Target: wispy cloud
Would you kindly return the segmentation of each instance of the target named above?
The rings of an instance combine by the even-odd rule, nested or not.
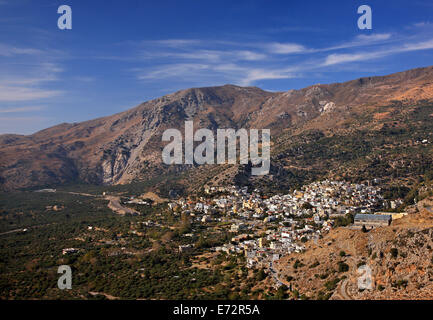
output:
[[[304,52],[308,50],[302,45],[294,43],[272,43],[267,45],[268,51],[272,53],[279,54],[290,54]]]
[[[360,35],[356,36],[355,38],[349,41],[333,46],[323,48],[313,49],[309,52],[323,52],[340,50],[345,49],[349,49],[359,47],[363,47],[376,45],[380,45],[387,42],[392,39],[392,35],[389,33],[380,33],[382,34]]]
[[[229,82],[244,86],[248,86],[259,80],[283,79],[292,78],[296,75],[290,70],[258,68],[247,66],[241,66],[234,63],[212,64],[200,64],[196,63],[186,64],[178,63],[180,64],[171,64],[157,67],[149,72],[145,70],[134,70],[139,73],[138,79],[143,80],[154,80],[171,79],[180,77],[184,80],[203,80],[205,77],[214,83],[223,81],[225,83]]]
[[[420,28],[429,27],[433,27],[433,23],[426,21],[421,21],[423,22],[414,23],[413,26],[416,27]]]
[[[201,71],[209,70],[210,66],[206,64],[190,63],[192,64],[182,63],[177,64],[170,64],[158,67],[148,72],[143,72],[143,70],[137,69],[133,70],[139,72],[138,78],[139,80],[158,79],[162,79],[172,77],[194,75],[196,72]]]
[[[391,34],[389,33],[382,33],[382,34],[360,35],[359,35],[355,38],[359,40],[362,42],[373,42],[387,40],[391,38]]]
[[[372,59],[377,58],[384,55],[385,53],[378,52],[376,53],[367,53],[345,54],[331,54],[327,56],[325,61],[323,65],[326,66],[351,62],[359,61],[363,61]]]
[[[54,82],[58,80],[58,74],[64,71],[57,63],[48,61],[48,58],[40,56],[43,51],[38,49],[18,48],[8,45],[0,44],[0,54],[3,58],[0,61],[0,67],[3,71],[0,75],[0,102],[30,101],[37,102],[37,100],[50,98],[58,96],[62,94],[62,90],[44,88],[45,84]],[[22,60],[16,55],[26,55],[26,59]]]
[[[374,33],[367,35],[359,35],[345,42],[325,47],[309,47],[301,43],[287,42],[259,42],[255,43],[214,40],[188,39],[171,39],[129,43],[138,50],[137,63],[141,60],[148,66],[135,68],[133,71],[137,74],[137,78],[143,81],[163,79],[177,79],[181,78],[188,81],[195,79],[198,84],[202,80],[216,83],[227,82],[243,85],[251,85],[258,81],[264,80],[287,79],[299,76],[304,71],[312,71],[333,65],[373,59],[390,54],[386,47],[399,40],[390,33]],[[370,47],[367,52],[353,52],[354,49]],[[288,65],[285,60],[290,57],[294,57],[293,62]],[[378,47],[377,51],[370,49]],[[323,57],[327,52],[331,53]]]
[[[405,44],[400,48],[396,48],[395,52],[415,51],[422,50],[433,49],[433,39],[430,39],[430,40],[414,43]]]
[[[404,43],[399,46],[396,46],[388,48],[370,51],[354,53],[346,54],[331,54],[327,56],[323,66],[329,66],[333,65],[358,61],[364,61],[381,58],[405,52],[433,49],[433,39],[412,43]]]
[[[297,76],[296,75],[290,72],[279,70],[256,69],[251,69],[246,71],[246,75],[240,82],[241,85],[250,85],[259,80],[268,80],[283,79],[294,78]]]
[[[45,106],[29,106],[25,107],[19,107],[3,109],[0,108],[0,112],[1,114],[18,113],[25,113],[29,112],[40,111],[46,108]]]
[[[150,43],[155,45],[159,45],[163,46],[176,48],[194,45],[198,45],[198,44],[202,43],[202,41],[197,39],[167,39],[163,40],[145,41],[146,43]]]
[[[304,72],[323,71],[332,66],[362,61],[370,61],[405,52],[433,49],[433,39],[429,39],[415,42],[393,38],[391,33],[380,33],[368,35],[360,35],[351,40],[341,44],[324,48],[308,48],[300,44],[292,43],[275,43],[261,44],[262,51],[234,49],[225,51],[219,50],[192,49],[189,51],[184,47],[185,52],[179,53],[167,53],[171,58],[172,63],[161,65],[155,65],[150,68],[135,69],[139,73],[138,80],[153,80],[183,77],[185,79],[202,79],[211,77],[241,85],[251,85],[258,81],[264,80],[287,79],[298,77]],[[301,59],[291,64],[282,66],[285,57],[298,53],[301,54]],[[328,54],[323,57],[323,53],[334,51],[333,53]],[[182,62],[182,60],[188,60],[188,63]],[[174,58],[180,59],[177,62]],[[244,60],[249,60],[247,64]]]
[[[9,57],[11,57],[17,55],[38,55],[43,53],[43,51],[38,49],[32,48],[20,48],[0,43],[0,56]]]
[[[237,45],[246,47],[250,49],[231,48],[231,44],[223,49],[217,50],[197,48],[197,44],[206,45],[206,41],[186,41],[182,40],[178,42],[171,40],[167,41],[161,40],[158,44],[171,46],[175,44],[182,45],[182,51],[172,52],[158,52],[148,55],[152,59],[156,57],[169,56],[171,63],[157,64],[149,68],[136,69],[139,80],[152,80],[165,79],[173,77],[184,77],[184,79],[198,79],[208,78],[213,75],[218,79],[242,85],[250,85],[261,80],[286,79],[297,77],[305,71],[312,72],[316,70],[324,71],[324,68],[342,64],[348,64],[361,61],[369,61],[405,52],[433,49],[433,39],[414,42],[401,37],[395,37],[390,33],[377,33],[368,35],[359,35],[351,40],[332,46],[321,48],[309,48],[299,43],[262,43],[255,48],[250,43]],[[281,66],[285,58],[294,54],[300,54],[301,59],[289,65]],[[332,52],[323,57],[323,53]],[[190,48],[189,44],[194,44]]]
[[[55,90],[47,90],[36,88],[24,87],[20,87],[4,86],[0,85],[0,102],[28,101],[36,100],[54,97],[60,95],[63,91]]]

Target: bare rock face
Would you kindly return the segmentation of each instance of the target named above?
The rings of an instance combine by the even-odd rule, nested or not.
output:
[[[326,103],[321,109],[321,112],[324,113],[328,113],[332,111],[336,108],[336,106],[334,102],[330,102]]]
[[[182,133],[185,121],[192,120],[195,128],[267,128],[271,129],[271,136],[276,137],[288,128],[308,129],[313,122],[315,127],[323,123],[330,128],[335,127],[338,119],[335,115],[351,117],[350,112],[342,113],[348,104],[352,107],[377,106],[394,100],[413,101],[433,99],[433,66],[381,77],[364,78],[348,82],[325,85],[316,85],[300,90],[290,90],[286,92],[267,92],[255,87],[241,87],[230,85],[215,87],[187,89],[146,102],[130,110],[111,116],[74,124],[63,123],[28,136],[16,135],[0,135],[0,189],[8,190],[69,182],[79,180],[93,183],[106,184],[127,183],[150,172],[160,174],[168,169],[161,163],[162,144],[161,139],[163,131],[169,128],[178,128]]]

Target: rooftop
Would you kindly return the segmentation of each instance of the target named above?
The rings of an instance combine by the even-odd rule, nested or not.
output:
[[[385,215],[379,214],[381,215],[371,214],[356,214],[354,219],[355,221],[359,220],[363,221],[364,220],[374,220],[387,221],[392,219],[392,216],[390,215]]]

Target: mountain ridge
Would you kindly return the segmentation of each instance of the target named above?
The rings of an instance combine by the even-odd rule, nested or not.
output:
[[[318,84],[297,90],[269,92],[256,87],[241,87],[233,85],[184,89],[140,104],[128,110],[111,115],[77,123],[63,123],[26,136],[10,134],[0,135],[0,189],[7,190],[59,184],[77,180],[97,184],[111,184],[128,183],[151,173],[155,175],[178,169],[169,168],[161,163],[161,137],[164,130],[170,128],[182,129],[185,121],[192,120],[195,127],[214,129],[219,128],[270,128],[273,137],[302,133],[306,130],[343,130],[347,123],[382,106],[398,102],[407,105],[433,100],[433,66],[400,72],[385,76],[364,77],[342,83]],[[376,123],[374,119],[368,121],[367,125]],[[386,113],[378,116],[386,117]]]

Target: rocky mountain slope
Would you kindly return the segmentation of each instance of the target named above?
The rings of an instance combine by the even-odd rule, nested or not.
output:
[[[419,211],[408,215],[402,219],[393,221],[391,226],[377,228],[365,233],[361,230],[356,230],[349,227],[335,229],[316,242],[312,241],[307,244],[305,252],[292,254],[281,259],[276,265],[279,272],[279,277],[294,293],[297,289],[299,295],[313,299],[334,299],[339,300],[380,299],[432,299],[433,281],[433,219],[432,212],[433,197],[419,203],[418,207]],[[366,272],[366,266],[370,269],[371,286],[365,286]]]
[[[245,177],[245,166],[208,166],[191,171],[189,166],[168,167],[162,164],[161,153],[163,146],[161,139],[163,131],[168,128],[177,128],[183,130],[185,120],[194,120],[194,128],[271,128],[273,158],[270,179],[297,175],[297,170],[321,170],[311,165],[297,163],[296,159],[301,156],[294,146],[305,145],[320,138],[341,135],[348,137],[356,130],[377,132],[395,122],[403,121],[403,115],[410,123],[420,111],[418,107],[420,103],[424,106],[433,100],[433,66],[394,74],[387,76],[363,78],[343,83],[316,85],[299,90],[290,90],[286,92],[267,92],[255,87],[239,87],[231,85],[216,87],[187,89],[147,102],[127,111],[111,116],[74,124],[64,123],[28,136],[14,135],[0,135],[0,188],[6,190],[59,184],[76,181],[98,184],[120,184],[166,174],[176,174],[190,170],[200,184],[206,183],[211,174],[217,181],[227,179],[242,181],[251,181],[252,177]],[[433,118],[433,111],[429,105],[421,111],[428,121]]]

